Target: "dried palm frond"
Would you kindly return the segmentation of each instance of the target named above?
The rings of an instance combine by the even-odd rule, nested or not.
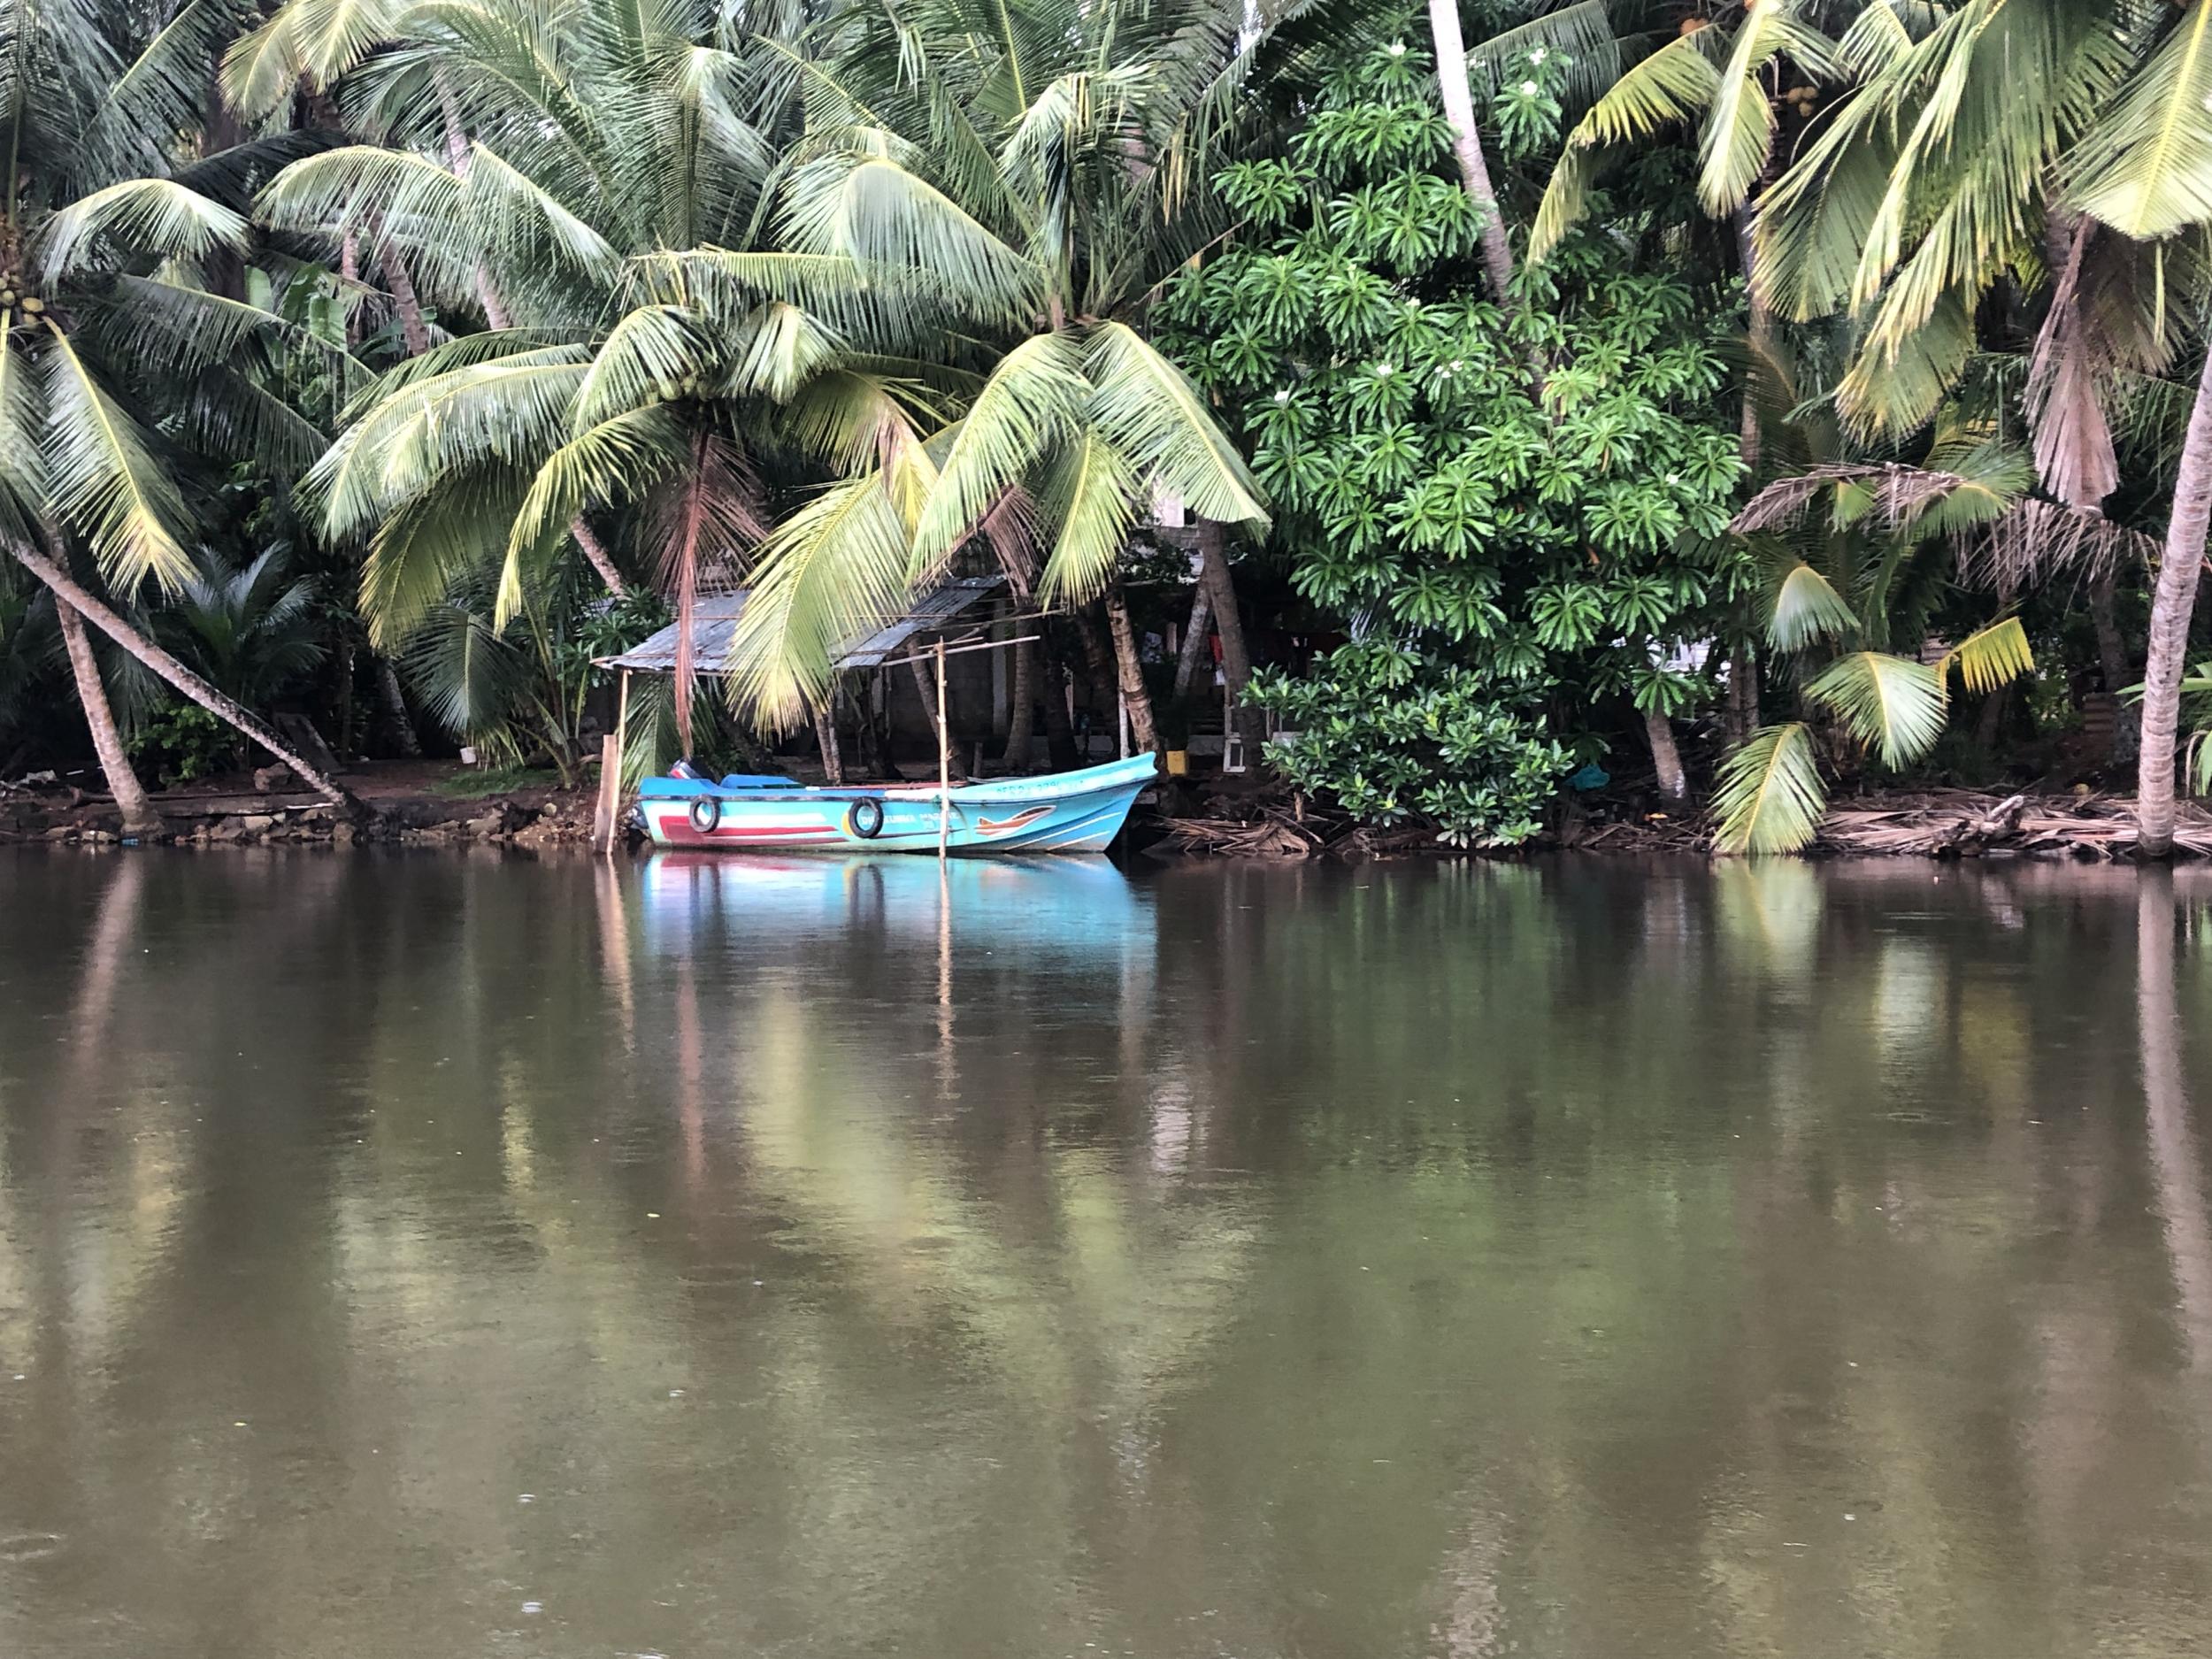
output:
[[[2156,539],[2115,523],[2098,511],[2032,499],[2017,502],[2004,515],[1954,538],[1960,582],[2003,595],[2057,577],[2093,578],[2124,565],[2148,564],[2161,550]]]
[[[2162,284],[2164,250],[2131,242],[2084,218],[2074,222],[2055,269],[2052,301],[2033,347],[2024,395],[2037,467],[2047,490],[2073,509],[2094,509],[2120,483],[2111,416],[2124,382],[2156,370],[2171,357],[2175,343],[2155,297]]]
[[[1872,508],[1893,526],[1909,521],[1930,506],[1976,482],[1962,473],[1920,468],[1893,463],[1822,465],[1795,476],[1777,480],[1760,491],[1737,515],[1729,527],[1740,535],[1778,528],[1793,521],[1823,495],[1839,487],[1858,486],[1870,493]]]

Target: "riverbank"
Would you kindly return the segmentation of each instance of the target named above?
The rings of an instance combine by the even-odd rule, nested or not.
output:
[[[480,773],[445,762],[382,763],[344,774],[344,781],[379,817],[369,829],[346,823],[326,802],[257,774],[155,795],[165,829],[156,841],[185,846],[395,844],[428,846],[490,843],[529,849],[590,844],[594,791],[561,788],[549,778]],[[2138,846],[2132,797],[2083,791],[2014,793],[1934,789],[1872,793],[1838,803],[1805,857],[2030,857],[2131,863]],[[1264,786],[1200,789],[1187,782],[1167,782],[1156,803],[1141,803],[1131,825],[1132,848],[1153,856],[1352,860],[1458,854],[1424,826],[1364,826]],[[1711,827],[1701,812],[1646,810],[1633,798],[1575,803],[1561,823],[1520,850],[1713,856]],[[0,842],[119,845],[121,827],[111,800],[58,779],[50,784],[0,786]],[[2175,845],[2180,857],[2212,856],[2212,810],[2185,802]]]
[[[1815,858],[1902,856],[1937,858],[2007,857],[2070,858],[2085,862],[2132,862],[2138,838],[2133,797],[2085,791],[1996,793],[1956,788],[1872,793],[1832,806],[1814,844],[1801,856]],[[1149,850],[1164,855],[1219,855],[1290,859],[1371,857],[1449,852],[1427,828],[1361,826],[1287,799],[1253,796],[1204,803],[1217,810],[1158,818],[1159,838]],[[1711,826],[1701,811],[1635,811],[1631,803],[1602,803],[1571,810],[1561,824],[1527,845],[1529,849],[1645,855],[1656,853],[1714,856]],[[2192,801],[2183,804],[2175,845],[2179,857],[2212,856],[2212,811]]]
[[[378,817],[369,828],[349,824],[331,804],[270,772],[227,778],[155,795],[151,799],[164,823],[156,842],[188,846],[503,843],[529,849],[589,842],[593,804],[591,790],[562,790],[549,775],[483,773],[444,761],[377,763],[342,774],[342,780]],[[121,825],[111,798],[58,778],[0,787],[0,841],[111,846],[121,842]]]

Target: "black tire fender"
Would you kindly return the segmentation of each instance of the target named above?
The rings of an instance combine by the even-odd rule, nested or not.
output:
[[[852,802],[846,816],[846,826],[850,833],[860,840],[872,840],[881,833],[885,816],[882,803],[875,798],[864,797]]]
[[[722,803],[717,796],[702,795],[694,799],[688,810],[689,819],[693,829],[702,834],[713,834],[718,827],[721,818]]]

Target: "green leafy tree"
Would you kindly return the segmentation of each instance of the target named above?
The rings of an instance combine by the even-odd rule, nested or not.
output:
[[[1572,236],[1519,280],[1530,304],[1509,313],[1484,287],[1478,208],[1448,175],[1450,135],[1423,54],[1389,36],[1344,54],[1282,153],[1234,163],[1217,180],[1243,233],[1171,293],[1173,348],[1251,449],[1256,473],[1278,504],[1276,542],[1302,596],[1358,637],[1318,672],[1338,692],[1335,719],[1372,724],[1393,694],[1417,703],[1435,689],[1474,741],[1440,741],[1445,717],[1423,743],[1390,742],[1400,761],[1381,787],[1313,689],[1270,675],[1257,693],[1294,720],[1302,735],[1277,764],[1365,817],[1421,813],[1459,839],[1521,840],[1535,828],[1525,787],[1532,764],[1564,770],[1552,739],[1591,733],[1605,706],[1632,705],[1671,754],[1665,723],[1702,695],[1704,680],[1678,666],[1683,645],[1711,638],[1747,568],[1722,535],[1740,470],[1734,436],[1714,403],[1725,379],[1717,346],[1734,321],[1716,289],[1701,293],[1662,265],[1663,232],[1649,236],[1650,259],[1622,250],[1652,226],[1631,212]],[[1525,156],[1555,143],[1561,62],[1531,56],[1499,96],[1497,115],[1506,154]],[[1550,365],[1540,396],[1523,370],[1531,348]]]

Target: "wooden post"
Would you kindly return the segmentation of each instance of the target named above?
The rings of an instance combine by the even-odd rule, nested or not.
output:
[[[949,744],[947,718],[946,648],[941,634],[935,645],[936,694],[940,769],[940,825],[939,854],[941,862],[948,855],[949,820]]]
[[[626,764],[626,720],[630,690],[631,671],[625,669],[620,676],[616,726],[611,739],[603,738],[600,805],[595,819],[595,831],[601,831],[600,815],[603,815],[603,850],[611,857],[618,833],[623,775]]]
[[[621,744],[618,735],[610,733],[602,736],[602,774],[594,821],[594,838],[603,852],[611,856],[616,837],[620,792]]]

